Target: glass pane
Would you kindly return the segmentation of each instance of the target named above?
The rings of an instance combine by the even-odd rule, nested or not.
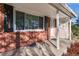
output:
[[[38,16],[30,15],[28,15],[27,18],[29,21],[29,29],[35,29],[39,28],[39,25]]]
[[[17,11],[16,12],[16,29],[19,30],[23,30],[24,28],[24,13]]]
[[[25,24],[24,28],[27,29],[29,29],[29,24],[28,15],[26,13],[25,18],[26,16],[25,20]]]
[[[39,17],[39,28],[42,29],[43,29],[43,17]]]
[[[32,29],[38,29],[39,27],[39,23],[38,16],[33,16],[33,19],[32,17],[33,20],[31,20],[32,25]]]
[[[45,22],[44,25],[45,30],[47,30],[48,25],[48,21],[46,15],[44,21]]]
[[[31,14],[30,16],[28,13],[27,18],[29,24],[28,28],[31,29],[32,29],[31,22],[31,18],[32,20]]]
[[[4,21],[4,32],[8,32],[8,18],[6,13],[5,12]]]

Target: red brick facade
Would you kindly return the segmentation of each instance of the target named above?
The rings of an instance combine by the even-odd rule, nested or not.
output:
[[[4,9],[3,4],[0,4],[0,32],[4,32]]]
[[[3,52],[11,50],[17,48],[16,44],[17,45],[18,44],[19,45],[20,43],[20,46],[25,46],[30,45],[35,42],[43,41],[47,39],[47,32],[45,31],[41,31],[43,32],[22,32],[17,34],[17,32],[15,33],[16,32],[12,32],[6,33],[8,32],[2,33],[0,33],[0,52]],[[19,36],[20,37],[17,36],[18,34]],[[18,38],[19,39],[17,39],[17,38]],[[18,40],[18,43],[17,41]]]
[[[49,39],[50,31],[50,19],[51,18],[47,17],[47,21],[48,27],[47,25],[47,30],[36,32],[32,31],[34,32],[4,32],[4,9],[3,4],[0,4],[0,53],[3,52],[5,52],[16,48],[21,46],[25,46],[33,44],[35,42],[41,42],[41,41],[45,42],[43,41]],[[17,45],[18,45],[18,46],[17,47]]]

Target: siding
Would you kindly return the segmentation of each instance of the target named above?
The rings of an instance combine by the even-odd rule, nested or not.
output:
[[[59,32],[60,38],[64,38],[68,39],[69,37],[69,33],[68,22],[65,23],[60,26],[60,28]]]

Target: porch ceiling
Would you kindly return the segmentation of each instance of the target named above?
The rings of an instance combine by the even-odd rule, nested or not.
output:
[[[11,4],[8,4],[14,6],[15,8],[23,11],[27,13],[33,14],[33,15],[46,16],[54,17],[55,19],[56,15],[56,8],[52,7],[50,4],[46,3],[15,3]],[[60,12],[60,18],[66,17],[68,16]]]

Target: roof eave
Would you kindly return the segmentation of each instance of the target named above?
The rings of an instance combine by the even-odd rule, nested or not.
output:
[[[68,9],[70,10],[68,11],[72,13],[74,17],[78,17],[76,13],[67,5],[69,4],[65,4],[67,8]]]
[[[49,4],[59,10],[65,14],[69,17],[72,18],[73,17],[77,17],[77,15],[75,14],[76,13],[71,10],[73,9],[70,9],[67,5],[59,3],[56,3],[52,4],[54,3],[49,3]],[[62,9],[61,10],[61,8],[62,8]],[[64,10],[65,10],[65,11],[64,12]]]

